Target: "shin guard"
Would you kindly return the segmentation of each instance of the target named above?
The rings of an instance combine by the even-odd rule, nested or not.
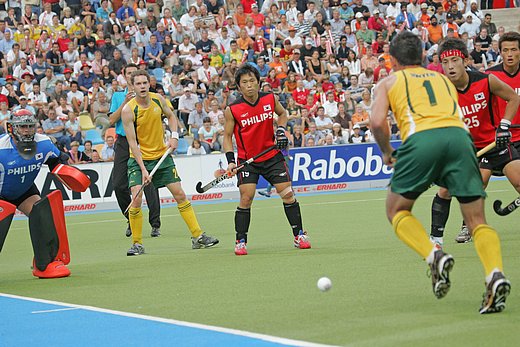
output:
[[[34,265],[38,270],[43,271],[47,268],[47,265],[54,261],[62,261],[66,266],[70,261],[70,253],[65,221],[62,195],[60,191],[55,190],[39,201],[35,203],[29,216],[29,224],[30,234],[34,252]]]
[[[16,206],[0,199],[0,253],[1,251],[11,224],[13,218],[16,210]]]

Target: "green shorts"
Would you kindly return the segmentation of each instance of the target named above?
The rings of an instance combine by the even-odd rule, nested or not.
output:
[[[394,172],[390,185],[392,192],[400,194],[406,197],[415,198],[428,189],[432,183],[448,189],[451,195],[459,198],[485,196],[482,180],[475,153],[476,152],[469,133],[462,128],[448,127],[423,131],[413,134],[398,149],[395,154],[397,161],[394,166]]]
[[[152,178],[152,182],[156,188],[160,188],[172,183],[180,182],[181,180],[177,172],[174,161],[170,155],[163,162]],[[128,163],[128,175],[129,187],[131,187],[142,184],[142,175],[140,167],[134,158],[129,158]],[[160,159],[154,160],[144,160],[144,164],[149,173],[151,172]]]

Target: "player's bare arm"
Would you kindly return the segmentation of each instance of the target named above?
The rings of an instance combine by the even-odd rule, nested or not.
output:
[[[275,112],[278,116],[277,124],[280,126],[286,127],[287,125],[288,117],[286,109],[283,107],[279,100],[279,96],[275,95]]]
[[[127,104],[123,108],[121,115],[123,124],[130,150],[139,166],[141,169],[143,180],[143,184],[148,183],[149,179],[149,175],[147,169],[145,168],[141,153],[138,147],[136,137],[136,133],[134,128],[133,115]]]
[[[491,92],[495,95],[508,102],[502,119],[506,119],[512,121],[515,116],[517,111],[520,106],[520,98],[511,87],[504,82],[500,80],[494,75],[489,75],[489,81]]]
[[[179,137],[178,130],[178,122],[177,118],[166,102],[162,96],[158,94],[162,107],[164,115],[167,117],[169,126],[171,133],[171,137],[169,140],[169,147],[174,151],[178,146]]]
[[[374,91],[374,102],[370,119],[370,123],[371,129],[376,140],[383,153],[384,164],[391,166],[393,162],[392,156],[393,148],[390,143],[390,131],[387,120],[389,108],[389,102],[387,94],[390,87],[395,81],[395,77],[392,75],[380,82],[376,87]]]
[[[491,91],[494,95],[498,96],[507,102],[506,107],[502,116],[503,117],[498,125],[496,130],[495,141],[497,148],[506,148],[510,142],[512,134],[509,130],[512,121],[515,116],[519,106],[520,106],[520,98],[511,87],[493,75],[489,75],[489,83]]]
[[[223,147],[225,154],[226,152],[226,157],[228,161],[228,166],[227,171],[229,175],[236,175],[236,165],[234,157],[233,144],[233,134],[235,123],[234,118],[229,107],[227,107],[224,112],[225,119],[224,132]]]
[[[288,117],[287,116],[287,112],[284,107],[280,103],[278,98],[275,94],[275,112],[278,116],[278,121],[277,119],[278,127],[275,134],[276,140],[276,144],[277,148],[281,150],[287,148],[289,144],[289,141],[286,134],[286,129]]]

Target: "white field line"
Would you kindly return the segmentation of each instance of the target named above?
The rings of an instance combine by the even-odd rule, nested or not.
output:
[[[49,310],[33,311],[30,313],[35,314],[49,313],[65,311],[76,310],[80,308],[75,307],[71,307],[69,308],[53,309]]]
[[[23,300],[48,304],[65,306],[69,309],[82,309],[90,311],[103,313],[121,316],[152,321],[187,327],[212,331],[234,335],[256,339],[290,346],[313,347],[329,347],[332,345],[326,345],[303,341],[289,339],[273,336],[233,329],[214,326],[170,319],[113,310],[106,309],[90,306],[78,305],[42,299],[21,296],[9,294],[0,293],[1,297]]]

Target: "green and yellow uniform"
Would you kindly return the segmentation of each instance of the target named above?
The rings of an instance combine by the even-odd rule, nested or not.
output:
[[[128,106],[134,115],[134,127],[137,141],[145,167],[150,173],[167,149],[167,147],[164,141],[162,120],[163,112],[162,106],[158,94],[154,93],[149,93],[150,97],[150,103],[147,108],[138,104],[135,98],[128,102]],[[168,156],[161,165],[154,175],[152,179],[154,186],[158,188],[163,187],[170,183],[180,182],[172,157]],[[139,166],[134,157],[131,153],[128,162],[129,187],[142,184],[142,174]]]
[[[483,185],[475,154],[475,150],[469,133],[466,129],[458,105],[458,95],[455,87],[446,77],[438,73],[422,68],[409,68],[394,73],[396,80],[388,92],[388,98],[402,136],[403,144],[397,151],[395,155],[397,159],[391,185],[392,191],[399,194],[410,193],[417,195],[428,189],[432,182],[447,188],[453,196],[466,197],[485,196]]]
[[[414,200],[421,193],[428,189],[432,182],[448,189],[451,195],[460,198],[470,198],[465,202],[470,202],[475,198],[485,196],[483,185],[471,136],[464,126],[458,106],[458,95],[454,86],[441,74],[421,68],[409,68],[394,73],[396,81],[388,92],[389,103],[394,113],[403,138],[403,143],[394,156],[397,158],[391,183],[391,191]],[[430,241],[425,229],[410,211],[402,210],[393,215],[392,224],[395,232],[400,239],[424,258],[432,258],[436,249]],[[495,269],[503,270],[499,239],[495,230],[487,224],[480,224],[473,229],[474,244],[487,276]]]

